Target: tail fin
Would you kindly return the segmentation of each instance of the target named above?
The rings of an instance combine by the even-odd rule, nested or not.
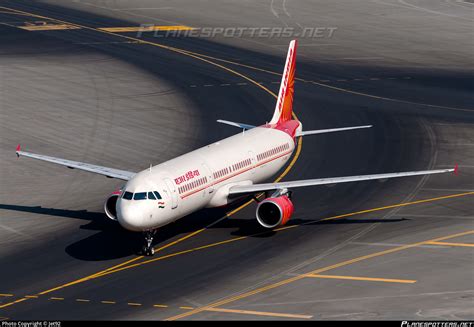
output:
[[[269,124],[275,124],[287,121],[292,119],[292,112],[294,89],[294,84],[295,70],[296,60],[297,40],[292,40],[289,45],[284,71],[281,82],[278,98],[275,109],[274,114]]]

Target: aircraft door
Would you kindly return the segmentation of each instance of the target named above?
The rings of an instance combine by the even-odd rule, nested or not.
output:
[[[256,158],[253,151],[248,151],[248,154],[251,161],[253,167],[256,163]],[[257,169],[253,168],[251,171],[253,176],[254,173],[255,175],[255,170]]]
[[[207,176],[207,184],[209,185],[207,189],[207,193],[209,193],[209,194],[214,192],[214,188],[212,184],[213,182],[213,172],[205,162],[202,163],[203,170],[205,173],[206,178]]]
[[[172,204],[171,208],[173,209],[177,208],[178,204],[178,194],[175,186],[172,181],[168,178],[165,178],[164,180],[167,187],[168,188],[172,203]]]

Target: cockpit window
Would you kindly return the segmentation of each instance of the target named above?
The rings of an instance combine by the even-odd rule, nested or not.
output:
[[[127,191],[125,192],[124,193],[122,198],[127,200],[131,200],[133,197],[133,193]]]
[[[136,200],[143,200],[147,199],[147,193],[145,192],[141,192],[139,193],[135,193],[133,199]]]
[[[156,198],[154,194],[152,193],[154,192],[148,192],[148,199],[152,200],[156,200]]]
[[[156,197],[158,200],[162,199],[161,195],[156,191],[154,191],[154,193]]]

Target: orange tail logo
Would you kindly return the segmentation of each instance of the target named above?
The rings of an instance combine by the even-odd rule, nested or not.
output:
[[[295,74],[296,58],[297,40],[290,41],[290,43],[280,88],[277,102],[274,114],[270,123],[273,124],[284,122],[292,119],[292,111],[294,92],[294,82]]]

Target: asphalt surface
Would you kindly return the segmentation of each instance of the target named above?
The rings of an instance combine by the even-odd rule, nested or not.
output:
[[[473,203],[474,129],[472,3],[460,1],[370,1],[355,4],[351,1],[285,1],[245,2],[145,1],[115,2],[90,0],[65,4],[61,1],[0,1],[0,319],[369,319],[474,319]],[[140,170],[237,132],[214,122],[219,118],[259,125],[270,118],[276,101],[271,94],[253,84],[255,80],[276,94],[282,70],[289,38],[241,37],[190,38],[155,37],[144,33],[137,44],[136,33],[105,33],[96,28],[134,26],[142,23],[199,27],[337,27],[332,37],[300,38],[294,110],[306,130],[373,123],[373,129],[304,138],[301,153],[284,180],[450,167],[459,162],[459,174],[317,187],[294,191],[295,214],[286,230],[264,233],[254,218],[255,203],[208,227],[232,209],[203,210],[162,229],[154,245],[160,249],[152,259],[137,256],[141,235],[127,232],[106,219],[101,207],[108,195],[122,182],[15,156],[14,149],[19,142],[28,151],[133,171]],[[79,24],[68,30],[29,31],[19,27],[41,20],[51,24]],[[194,52],[190,55],[163,48],[163,44]],[[101,276],[95,274],[126,262]]]

